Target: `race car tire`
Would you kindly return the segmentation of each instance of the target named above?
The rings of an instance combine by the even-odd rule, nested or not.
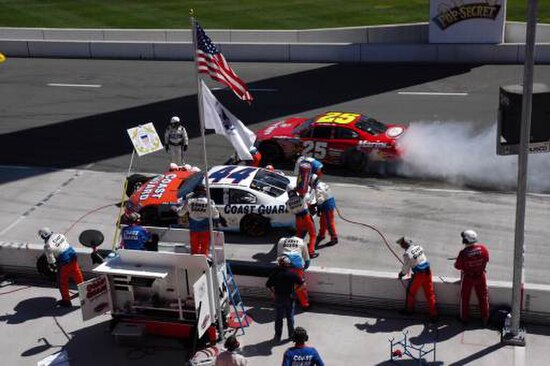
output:
[[[240,224],[240,231],[245,234],[249,236],[255,237],[264,236],[268,231],[270,227],[270,224],[268,219],[262,216],[255,214],[249,214],[242,218]]]
[[[37,271],[45,278],[52,282],[56,282],[57,280],[57,275],[50,267],[47,260],[46,256],[43,252],[38,258],[36,264]]]
[[[363,152],[352,150],[347,152],[345,156],[344,163],[350,170],[356,173],[363,173],[368,171],[368,157]]]
[[[284,157],[284,154],[282,149],[277,143],[273,142],[264,142],[259,145],[259,150],[262,156],[262,164],[264,165],[268,164],[282,161]]]
[[[129,197],[137,190],[147,181],[151,178],[140,174],[133,174],[127,178],[126,193],[127,196]]]

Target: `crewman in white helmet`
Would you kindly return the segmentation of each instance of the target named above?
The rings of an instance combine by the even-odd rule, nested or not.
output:
[[[186,130],[183,126],[178,116],[173,116],[170,121],[169,126],[166,128],[164,142],[166,151],[170,153],[171,162],[176,164],[180,166],[184,164],[184,153],[188,148],[188,135]]]

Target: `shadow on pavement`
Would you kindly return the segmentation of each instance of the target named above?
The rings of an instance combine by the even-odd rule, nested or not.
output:
[[[497,351],[505,346],[504,344],[499,342],[468,356],[458,361],[449,364],[449,366],[460,366],[470,364],[474,364],[473,362],[493,352]]]
[[[190,139],[200,136],[196,94],[176,98],[129,108],[17,131],[0,135],[0,164],[30,166],[43,166],[59,168],[71,168],[129,154],[133,149],[125,130],[140,123],[155,121],[160,135],[164,134],[166,123],[173,114],[183,116]],[[472,69],[471,65],[396,65],[390,68],[382,64],[357,65],[335,64],[306,71],[258,81],[249,85],[251,89],[273,88],[278,93],[258,93],[251,107],[239,100],[227,89],[215,91],[216,97],[248,126],[289,115],[309,116],[312,109],[327,108],[345,102],[468,72]],[[158,156],[144,158],[142,170],[157,171],[166,164],[166,158]],[[190,161],[201,161],[198,156],[188,156]],[[21,149],[22,141],[27,148]],[[211,150],[222,149],[210,146]],[[16,174],[12,180],[19,179]]]
[[[14,309],[14,313],[6,315],[0,316],[0,322],[3,321],[9,324],[20,324],[35,319],[46,317],[53,317],[62,316],[80,308],[74,306],[70,308],[60,307],[56,307],[56,303],[57,299],[52,297],[35,297],[23,300],[16,305]]]

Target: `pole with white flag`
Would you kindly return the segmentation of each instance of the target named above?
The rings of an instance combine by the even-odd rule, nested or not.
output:
[[[200,127],[202,140],[205,175],[205,185],[207,196],[207,206],[211,208],[211,196],[209,188],[207,154],[205,134],[204,111],[203,111],[201,91],[201,79],[198,70],[198,63],[196,51],[197,49],[197,40],[195,20],[193,16],[193,11],[191,8],[190,12],[190,16],[193,39],[194,59],[197,67],[197,71],[196,75],[197,83],[198,103]],[[209,216],[208,220],[209,224],[210,249],[212,254],[212,266],[213,272],[214,300],[216,311],[216,315],[218,319],[218,331],[219,335],[223,340],[224,336],[222,315],[220,307],[220,302],[218,274],[215,244],[215,239],[213,229],[212,209],[209,209]]]

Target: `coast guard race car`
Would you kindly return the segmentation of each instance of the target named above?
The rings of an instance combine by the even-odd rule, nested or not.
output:
[[[363,114],[344,112],[327,112],[312,118],[294,117],[273,123],[257,132],[256,144],[262,155],[267,162],[274,162],[285,159],[295,159],[298,155],[311,156],[327,164],[344,165],[355,171],[370,171],[381,163],[388,165],[398,162],[402,152],[399,147],[398,140],[406,131],[406,126],[394,124],[385,124]]]
[[[217,228],[222,230],[239,231],[251,236],[262,236],[272,227],[286,227],[293,228],[295,224],[295,217],[287,211],[286,204],[288,197],[286,190],[288,183],[296,185],[296,178],[287,176],[261,168],[231,165],[229,166],[216,166],[210,169],[209,174],[210,193],[221,215],[225,220],[228,226]],[[135,212],[140,213],[143,225],[169,225],[177,223],[177,215],[173,208],[178,204],[178,199],[184,199],[200,183],[204,181],[204,172],[197,172],[181,169],[148,178],[144,176],[135,175],[128,177],[129,197],[125,207],[126,213]]]

